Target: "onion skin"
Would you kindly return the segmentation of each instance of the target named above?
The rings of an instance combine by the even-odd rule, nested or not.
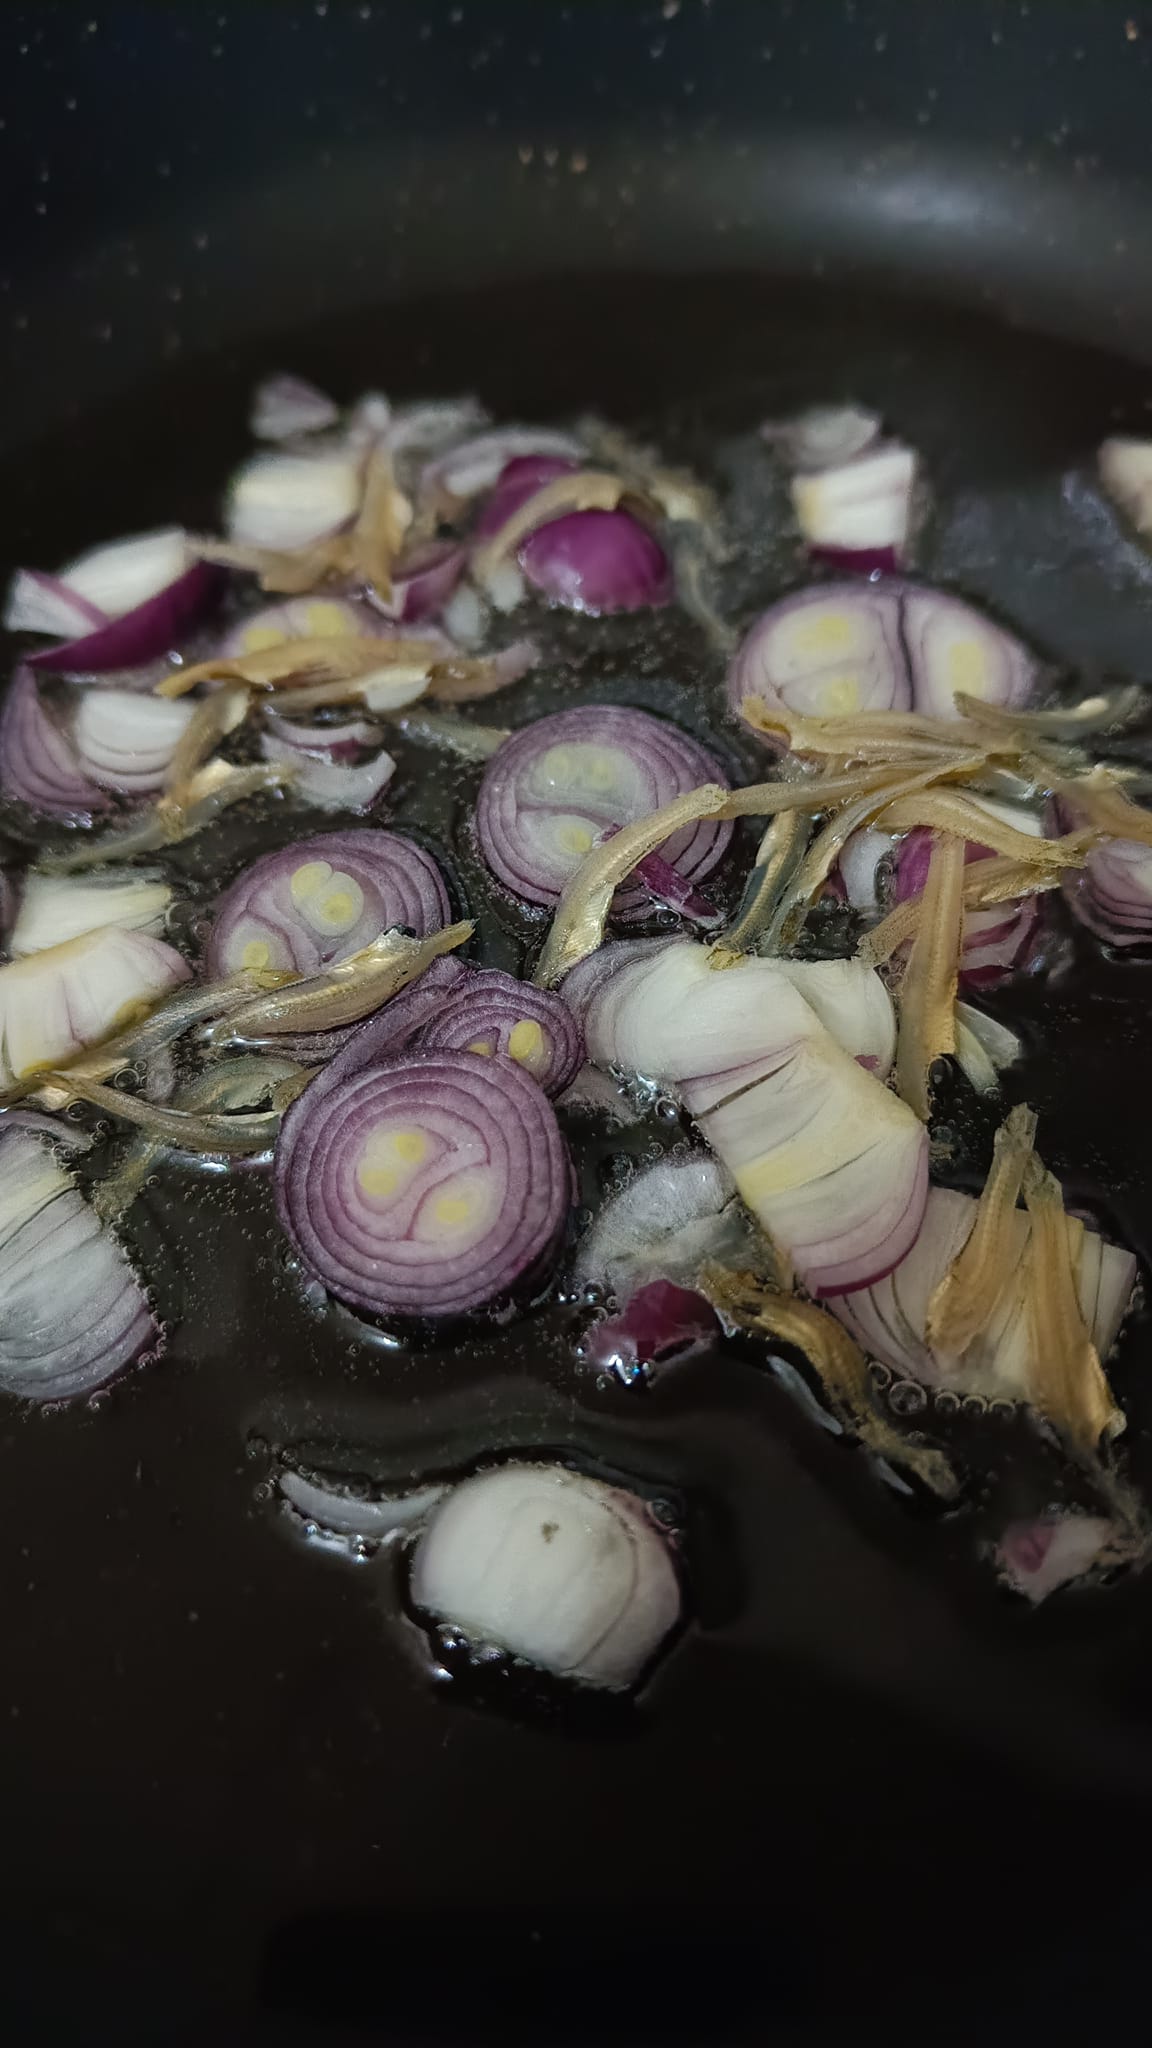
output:
[[[280,1222],[309,1268],[331,1293],[370,1313],[438,1317],[465,1313],[509,1295],[519,1285],[537,1279],[558,1250],[571,1199],[572,1170],[553,1110],[536,1084],[512,1062],[455,1052],[410,1055],[340,1080],[324,1074],[288,1112],[276,1150],[276,1189]]]
[[[353,954],[391,928],[404,927],[423,938],[448,923],[448,898],[435,863],[416,844],[397,834],[371,828],[317,835],[261,857],[222,896],[206,950],[206,972],[215,980],[253,965],[310,974]],[[325,885],[333,898],[347,899],[350,914],[359,891],[363,907],[353,921],[324,917]],[[251,946],[267,946],[267,957],[257,961],[244,957]],[[306,895],[297,879],[302,871],[319,886]]]
[[[583,706],[539,720],[515,733],[490,760],[480,786],[474,821],[480,850],[496,878],[525,901],[554,906],[587,848],[563,845],[564,820],[573,818],[588,847],[609,828],[642,816],[704,783],[727,784],[713,757],[679,728],[642,712],[615,706]],[[704,818],[674,833],[660,848],[663,858],[694,884],[713,870],[728,847],[732,825]],[[615,894],[613,914],[626,919],[650,915],[650,897],[642,885],[630,883]],[[580,787],[581,763],[588,759],[602,777],[616,775],[616,786],[585,792]]]
[[[638,1682],[681,1616],[681,1592],[667,1540],[638,1496],[560,1467],[513,1464],[479,1474],[457,1486],[434,1513],[414,1555],[410,1590],[415,1606],[463,1629],[474,1644],[494,1643],[541,1668],[589,1685],[623,1691]]]
[[[472,1050],[488,1057],[499,1055],[520,1063],[550,1098],[565,1092],[584,1062],[584,1039],[571,1011],[559,996],[537,988],[499,970],[472,972],[449,993],[419,1034],[418,1043],[425,1050]]]

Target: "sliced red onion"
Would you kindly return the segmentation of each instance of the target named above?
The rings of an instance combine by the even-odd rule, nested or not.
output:
[[[1070,876],[1065,883],[1065,895],[1075,916],[1107,943],[1122,948],[1148,944],[1152,939],[1152,847],[1139,841],[1110,839],[1091,849],[1084,868]]]
[[[631,963],[625,957],[586,1004],[586,1038],[590,1055],[601,1065],[624,1067],[673,1088],[728,1171],[748,1208],[791,1259],[810,1292],[830,1295],[868,1284],[900,1262],[915,1241],[927,1194],[928,1134],[913,1112],[839,1046],[776,963],[749,957],[720,973],[711,969],[707,948],[684,940]]]
[[[662,606],[670,601],[673,590],[671,567],[663,549],[653,535],[626,511],[587,510],[570,512],[537,528],[521,543],[517,553],[518,564],[530,584],[556,604],[594,616]]]
[[[27,665],[17,669],[0,708],[0,788],[5,796],[26,804],[41,815],[87,824],[110,803],[103,789],[84,771],[75,747],[44,706],[34,675]]]
[[[815,472],[803,472],[793,476],[791,490],[794,512],[804,540],[812,551],[830,550],[851,557],[865,554],[871,563],[879,557],[886,567],[897,567],[907,546],[918,465],[914,451],[898,443],[885,443]]]
[[[286,740],[265,733],[260,742],[263,759],[273,762],[292,762],[297,766],[291,789],[298,799],[319,809],[364,813],[371,809],[394,775],[397,762],[383,749],[356,766],[318,756],[313,749],[303,749]]]
[[[265,855],[244,872],[222,897],[206,952],[207,973],[215,980],[254,966],[310,974],[359,950],[390,929],[403,928],[422,938],[449,922],[449,902],[438,870],[432,859],[410,840],[389,831],[364,828],[312,837]]]
[[[583,858],[605,831],[641,817],[705,782],[728,782],[715,760],[694,740],[669,723],[637,710],[612,706],[583,706],[539,720],[514,734],[491,759],[482,781],[476,807],[476,830],[484,859],[500,881],[527,901],[553,906]],[[687,882],[699,881],[717,865],[728,845],[732,825],[707,819],[678,831],[659,851]],[[649,897],[644,887],[631,883],[616,894],[615,915],[634,918],[648,913]]]
[[[450,993],[420,1034],[419,1043],[423,1050],[465,1050],[487,1056],[503,1055],[523,1067],[550,1097],[566,1090],[584,1061],[583,1037],[570,1008],[556,995],[495,969],[472,973]]]
[[[98,688],[83,691],[71,728],[83,771],[103,787],[126,795],[141,796],[158,793],[165,785],[175,752],[196,711],[190,701],[168,699],[127,690]]]
[[[8,592],[3,622],[8,631],[44,633],[70,640],[88,634],[107,623],[107,616],[96,606],[75,592],[60,578],[38,570],[18,569],[14,576]]]
[[[478,647],[485,637],[490,621],[489,607],[471,585],[460,584],[443,608],[440,622],[454,642],[467,649]]]
[[[27,1400],[50,1401],[86,1394],[101,1386],[157,1342],[158,1330],[143,1292],[115,1239],[105,1230],[44,1137],[8,1115],[0,1120],[0,1171],[4,1190],[0,1208],[0,1390]]]
[[[7,943],[14,959],[65,943],[84,934],[111,926],[160,935],[173,897],[169,884],[155,872],[142,869],[109,870],[98,874],[76,876],[31,872],[23,880],[19,909]]]
[[[395,631],[370,605],[328,595],[300,597],[264,606],[239,621],[224,638],[217,652],[222,660],[259,652],[297,640],[316,639],[390,637]]]
[[[892,578],[865,589],[855,582],[818,585],[781,600],[755,622],[735,655],[729,674],[729,701],[740,716],[746,699],[756,698],[769,708],[819,718],[908,709],[945,719],[958,716],[953,695],[959,690],[1000,707],[1025,703],[1036,680],[1036,664],[1026,647],[963,601],[927,586]]]
[[[651,854],[636,864],[633,874],[657,903],[673,910],[688,921],[705,929],[711,929],[723,922],[723,915],[709,899],[696,890],[680,871],[659,854]]]
[[[547,456],[570,458],[578,463],[584,455],[580,443],[569,434],[547,429],[509,427],[482,434],[453,447],[424,468],[420,481],[421,497],[441,496],[465,502],[494,487],[511,461],[520,457]]]
[[[539,1275],[558,1249],[571,1199],[571,1167],[554,1113],[541,1089],[515,1064],[466,1052],[413,1054],[340,1080],[323,1074],[287,1113],[276,1152],[276,1183],[281,1222],[312,1272],[334,1295],[377,1314],[454,1315],[480,1307]]]
[[[686,1290],[692,1287],[704,1262],[748,1263],[747,1222],[727,1173],[709,1153],[682,1159],[666,1156],[637,1173],[603,1206],[579,1248],[574,1275],[582,1285],[594,1284],[621,1303],[654,1281],[671,1281]]]
[[[221,585],[220,570],[204,562],[196,562],[182,570],[174,580],[124,614],[64,644],[37,651],[28,657],[31,666],[55,673],[98,674],[139,668],[174,650],[207,609]]]
[[[1040,925],[1040,907],[1035,897],[1028,896],[983,910],[967,910],[964,917],[964,944],[961,960],[960,985],[969,991],[998,986],[1009,974],[1026,964]],[[921,893],[926,883],[935,834],[925,828],[914,828],[898,843],[890,876],[893,901],[901,902]],[[1043,837],[1043,821],[1028,807],[977,796],[972,801],[991,816],[1030,837]],[[965,864],[970,864],[993,855],[990,847],[972,841],[966,843]]]
[[[481,1473],[453,1489],[434,1515],[414,1555],[410,1590],[415,1606],[460,1629],[474,1645],[494,1644],[541,1668],[589,1685],[620,1690],[635,1685],[681,1617],[681,1591],[666,1536],[638,1496],[559,1466],[515,1463]]]
[[[230,542],[277,551],[301,549],[340,530],[356,516],[361,503],[363,456],[357,448],[326,445],[312,449],[257,454],[235,474],[229,487],[225,528]]]
[[[547,484],[563,475],[575,473],[581,465],[576,460],[548,454],[530,454],[515,457],[503,467],[491,493],[479,511],[474,530],[476,539],[487,539],[502,529],[517,511]]]
[[[645,1377],[649,1368],[694,1349],[714,1344],[722,1332],[714,1310],[702,1295],[665,1280],[655,1280],[638,1289],[621,1312],[593,1324],[583,1339],[584,1354],[593,1366],[627,1381]]]
[[[461,542],[432,540],[409,555],[393,569],[391,598],[386,602],[373,587],[368,593],[368,600],[390,621],[406,624],[418,623],[441,614],[454,593],[467,565],[468,550]]]
[[[39,1069],[47,1070],[111,1036],[128,1018],[155,1005],[164,994],[190,978],[190,967],[174,949],[143,931],[106,926],[0,967],[0,1089],[6,1089]]]
[[[865,590],[854,584],[821,584],[781,600],[756,621],[738,648],[729,672],[729,698],[738,714],[746,698],[757,697],[771,709],[784,708],[805,716],[828,717],[909,709],[913,690],[900,642],[900,600],[884,587]]]
[[[831,1309],[873,1358],[927,1384],[996,1397],[1027,1400],[1034,1375],[1031,1320],[1016,1298],[1003,1302],[961,1361],[940,1355],[929,1343],[925,1326],[932,1297],[971,1233],[977,1205],[972,1195],[934,1186],[929,1193],[920,1232],[904,1259],[879,1282],[830,1302]],[[1079,1255],[1078,1290],[1084,1319],[1102,1362],[1112,1349],[1131,1296],[1137,1269],[1134,1257],[1085,1228]],[[1015,1210],[1010,1223],[1018,1239],[1018,1266],[1024,1258],[1031,1226],[1025,1210]]]
[[[861,455],[876,443],[882,433],[882,421],[878,414],[852,404],[814,407],[790,420],[764,422],[759,430],[762,439],[779,448],[792,469],[812,473],[837,468]]]
[[[279,374],[262,381],[255,391],[250,419],[251,430],[257,438],[272,441],[285,441],[322,431],[334,425],[339,417],[338,407],[331,398],[307,381],[288,374]]]
[[[956,691],[999,707],[1010,708],[1026,704],[1035,686],[1038,666],[1029,651],[1008,632],[959,599],[923,586],[905,585],[901,597],[901,627],[912,680],[914,710],[921,714],[948,719],[957,716]]]
[[[1069,1510],[1060,1510],[1008,1525],[1002,1533],[994,1553],[998,1566],[1013,1588],[1036,1605],[1063,1587],[1132,1559],[1134,1551],[1131,1535],[1113,1520]]]

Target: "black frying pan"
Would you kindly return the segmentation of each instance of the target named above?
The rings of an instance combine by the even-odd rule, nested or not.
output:
[[[822,2040],[833,2025],[917,2023],[937,2040],[1080,2038],[1124,1989],[1149,1907],[1146,1879],[1121,1872],[1152,1818],[1148,1586],[1023,1616],[971,1568],[964,1534],[904,1512],[750,1365],[674,1373],[643,1405],[574,1381],[566,1351],[526,1330],[501,1346],[382,1359],[291,1313],[261,1190],[155,1199],[141,1228],[180,1322],[167,1361],[93,1413],[0,1417],[3,1856],[0,1987],[13,2039],[257,2039]],[[0,410],[6,560],[55,561],[94,537],[173,516],[203,522],[237,448],[252,375],[280,361],[348,392],[477,389],[494,410],[534,417],[596,403],[696,456],[772,409],[849,392],[880,406],[925,453],[943,508],[926,568],[1007,614],[1052,654],[1087,671],[1145,675],[1152,583],[1134,550],[1106,553],[1058,480],[1152,393],[1152,173],[1146,146],[1152,11],[1136,4],[699,4],[109,5],[8,8],[0,19],[8,372]],[[394,1588],[291,1547],[258,1495],[269,1444],[345,1442],[386,1477],[505,1444],[565,1446],[682,1489],[695,1520],[697,1621],[634,1713],[577,1714],[550,1698],[503,1712],[431,1694],[412,1636],[383,1623]],[[1055,1134],[1050,1161],[1146,1253],[1152,1245],[1144,1013],[1150,972],[1128,964],[1020,995],[1018,1017],[1038,1048],[1024,1080]],[[1148,1341],[1138,1326],[1121,1369],[1138,1424]],[[666,647],[671,683],[692,687],[690,654]]]

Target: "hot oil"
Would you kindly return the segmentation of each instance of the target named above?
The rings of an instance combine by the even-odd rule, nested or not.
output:
[[[848,1443],[817,1429],[746,1341],[662,1370],[640,1391],[597,1377],[575,1354],[593,1305],[567,1297],[564,1275],[527,1311],[438,1327],[380,1328],[310,1296],[274,1221],[267,1174],[165,1167],[125,1225],[171,1329],[166,1357],[86,1408],[0,1418],[10,1724],[29,1773],[52,1773],[56,1850],[82,1878],[116,1829],[139,1864],[179,1885],[211,1848],[212,1894],[189,1909],[236,1925],[329,1904],[589,1901],[602,1881],[605,1841],[640,1845],[647,1903],[704,1895],[704,1872],[749,1870],[748,1813],[768,1813],[782,1857],[833,1826],[846,1855],[873,1855],[879,1825],[914,1839],[926,1795],[956,1829],[996,1783],[1042,1767],[1087,1792],[1140,1783],[1152,1586],[1140,1580],[1031,1611],[1005,1597],[976,1555],[987,1503],[953,1518],[892,1490]],[[1085,460],[1118,411],[1136,417],[1144,380],[1118,363],[924,308],[716,279],[701,291],[616,281],[572,295],[560,286],[399,312],[186,370],[6,476],[13,559],[52,563],[95,538],[176,516],[206,526],[216,490],[240,452],[251,377],[282,359],[347,394],[382,381],[398,396],[473,387],[504,416],[571,416],[592,402],[700,468],[728,494],[738,551],[721,572],[720,608],[739,626],[801,573],[754,423],[804,403],[850,397],[877,405],[923,453],[937,495],[917,565],[1025,626],[1047,654],[1139,675],[1149,584],[1144,565],[1083,481]],[[295,1454],[398,1487],[507,1451],[564,1455],[684,1500],[693,1618],[633,1714],[590,1725],[548,1687],[514,1716],[447,1711],[393,1561],[363,1571],[292,1542],[264,1488],[271,1464]],[[1005,1093],[1035,1105],[1047,1164],[1145,1260],[1152,1245],[1151,1124],[1143,1039],[1152,964],[1109,961],[1051,905],[1054,968],[989,1000],[1028,1048]],[[547,645],[543,668],[479,710],[484,722],[514,724],[575,701],[625,701],[677,718],[749,780],[764,758],[722,715],[722,666],[699,628],[673,611],[619,620],[526,614]],[[420,838],[444,865],[458,907],[479,920],[473,956],[514,969],[532,957],[545,927],[487,881],[467,821],[480,772],[396,735],[398,770],[378,818]],[[269,802],[174,850],[169,865],[201,908],[258,852],[340,821]],[[655,1101],[631,1124],[565,1111],[587,1215],[630,1167],[685,1140]],[[1018,1418],[970,1427],[1017,1501],[1047,1490],[1046,1455]],[[1146,1470],[1147,1331],[1137,1316],[1115,1366],[1135,1469]],[[974,1185],[987,1162],[990,1119],[962,1089],[947,1104],[950,1179]],[[90,1771],[59,1740],[58,1701],[81,1682]],[[756,834],[749,826],[715,890],[734,905]],[[546,366],[522,341],[553,314],[560,339]]]

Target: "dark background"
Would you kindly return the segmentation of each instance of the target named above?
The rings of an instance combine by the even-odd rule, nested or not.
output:
[[[1150,1897],[1140,1866],[1152,1791],[1143,1623],[1124,1610],[1124,1697],[1083,1698],[1107,1656],[1057,1620],[1023,1662],[996,1621],[974,1630],[925,1580],[916,1546],[883,1535],[868,1491],[771,1391],[742,1392],[757,1480],[746,1613],[670,1667],[636,1727],[575,1737],[427,1702],[424,1673],[385,1647],[364,1582],[292,1554],[254,1511],[243,1437],[273,1421],[313,1422],[310,1373],[339,1387],[335,1344],[302,1359],[278,1335],[270,1290],[231,1291],[230,1218],[206,1207],[197,1231],[198,1341],[106,1415],[0,1419],[0,1564],[6,1644],[0,1682],[0,2022],[15,2040],[353,2039],[806,2040],[867,2023],[896,2038],[1083,2040],[1139,1995]],[[161,516],[175,466],[192,502],[228,465],[251,371],[278,359],[320,374],[373,360],[399,392],[465,376],[471,334],[484,391],[530,416],[586,399],[657,406],[766,351],[804,286],[805,345],[902,328],[938,380],[965,359],[964,416],[977,416],[984,346],[1000,411],[1027,413],[1032,342],[986,340],[980,314],[1146,361],[1152,349],[1152,8],[1082,3],[660,4],[99,5],[0,10],[0,312],[8,371],[0,389],[4,558],[56,559],[94,532]],[[1085,435],[1144,391],[1141,371],[1037,346],[1037,382]],[[383,1439],[423,1398],[411,1373],[391,1408],[362,1381],[341,1392],[349,1424]],[[700,1471],[726,1475],[691,1383],[658,1416],[652,1441],[688,1426]],[[504,1415],[546,1433],[556,1412],[511,1372]],[[935,304],[916,326],[886,293]],[[1147,1094],[1124,1136],[1139,1155]]]

